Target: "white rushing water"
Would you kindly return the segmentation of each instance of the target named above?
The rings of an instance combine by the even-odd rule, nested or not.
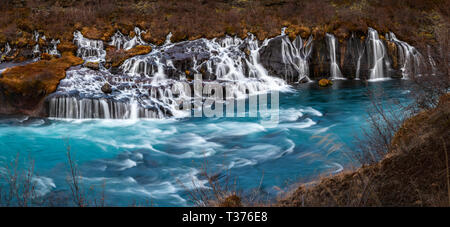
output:
[[[310,81],[309,76],[309,66],[308,59],[311,53],[312,49],[313,38],[311,35],[305,43],[302,38],[298,35],[292,43],[289,39],[288,36],[284,36],[281,40],[281,51],[282,61],[285,66],[285,71],[287,72],[284,76],[287,82],[291,76],[293,78],[292,71],[286,69],[286,67],[293,67],[295,71],[299,75],[298,82],[305,80],[309,82]]]
[[[85,38],[80,31],[75,31],[74,34],[74,40],[73,40],[75,44],[78,48],[77,52],[77,56],[83,58],[83,60],[93,62],[104,62],[105,60],[106,52],[104,49],[103,41],[99,40],[93,40]]]
[[[286,91],[290,89],[286,81],[296,83],[291,79],[298,76],[298,82],[309,81],[309,60],[313,46],[313,36],[304,41],[299,35],[292,43],[283,29],[281,35],[261,42],[250,33],[245,39],[227,36],[210,40],[204,38],[176,43],[171,42],[171,33],[168,34],[163,45],[157,46],[145,43],[140,36],[145,32],[135,27],[134,36],[128,37],[117,31],[108,43],[119,49],[128,50],[138,45],[151,45],[152,51],[148,54],[131,57],[116,69],[106,69],[102,64],[105,60],[106,52],[102,41],[85,38],[79,31],[74,32],[74,42],[78,48],[77,55],[87,61],[100,62],[100,70],[94,70],[81,66],[68,69],[66,78],[61,81],[55,93],[50,96],[48,109],[50,117],[83,119],[84,118],[107,118],[122,119],[183,117],[190,113],[191,105],[184,106],[186,100],[192,102],[192,91],[196,85],[193,81],[195,75],[202,75],[202,81],[198,86],[209,87],[220,85],[214,90],[227,91],[222,95],[230,98],[241,99],[275,90]],[[370,28],[365,44],[361,43],[357,46],[356,78],[360,77],[360,70],[369,70],[370,81],[388,78],[391,68],[385,45],[374,29]],[[396,39],[392,33],[388,38],[398,45],[401,53],[400,61],[403,65],[402,70],[405,77],[418,68],[422,58],[415,49],[406,43]],[[326,34],[326,40],[330,62],[331,79],[344,79],[340,69],[338,56],[339,52],[337,40],[332,34]],[[279,54],[280,61],[274,62],[285,69],[283,75],[271,75],[261,62],[261,55],[263,51],[273,51]],[[223,98],[210,94],[201,101],[210,99],[223,102]],[[55,47],[60,41],[51,40]],[[271,52],[263,59],[270,58]],[[361,68],[363,59],[366,64]],[[269,48],[281,48],[278,51]],[[183,102],[183,109],[179,108]]]
[[[370,80],[378,80],[386,78],[389,68],[390,70],[390,65],[388,59],[387,52],[386,48],[384,44],[380,39],[377,31],[371,28],[369,28],[368,32],[368,36],[366,42],[366,49],[368,57],[369,64],[370,70]]]
[[[118,49],[120,50],[121,49],[128,50],[138,45],[147,45],[145,41],[141,38],[141,34],[146,33],[142,31],[137,27],[135,27],[134,32],[135,34],[133,38],[124,35],[119,31],[116,32],[111,39],[112,41],[108,44],[114,46]]]
[[[11,51],[11,48],[8,42],[7,42],[4,47],[2,52],[1,48],[0,51],[0,61],[1,63],[4,59],[3,58],[8,55]]]
[[[259,58],[260,44],[252,34],[243,40],[236,37],[226,37],[209,40],[203,39],[178,43],[174,44],[170,42],[170,33],[164,45],[160,46],[152,46],[152,52],[146,55],[136,56],[126,60],[120,67],[123,73],[113,74],[107,70],[93,70],[83,67],[76,67],[68,70],[66,78],[61,81],[56,92],[49,98],[49,116],[56,118],[115,118],[124,119],[177,117],[186,116],[186,110],[179,110],[178,106],[182,101],[191,100],[191,90],[192,83],[187,80],[186,76],[201,73],[212,78],[203,78],[203,85],[218,84],[231,93],[226,96],[239,99],[256,94],[265,93],[271,90],[286,90],[288,86],[282,79],[270,76],[260,63]],[[84,38],[78,30],[74,35],[74,41],[78,48],[77,55],[88,61],[101,62],[105,61],[105,53],[102,41]],[[125,36],[119,32],[114,35],[110,44],[119,48],[128,49],[138,45],[146,45],[139,36],[143,33],[139,29],[135,29],[136,36],[132,38]],[[110,84],[112,88],[112,93],[108,94],[103,93],[101,87],[106,84]],[[193,72],[184,72],[181,68],[188,68]],[[294,53],[299,56],[304,53]]]
[[[44,50],[43,48],[43,52],[54,56],[60,57],[61,55],[59,51],[58,50],[58,45],[60,44],[60,40],[58,39],[59,40],[52,39],[51,41],[47,43],[47,46]],[[39,32],[35,31],[33,33],[33,41],[35,41],[37,43],[33,46],[32,51],[34,57],[39,57],[42,52],[39,44],[39,40],[47,41],[45,35],[41,35]]]
[[[328,47],[330,58],[330,69],[331,79],[345,79],[342,75],[341,71],[340,71],[337,59],[337,41],[334,35],[327,33],[326,35],[326,39]]]
[[[409,78],[410,76],[417,75],[417,76],[421,75],[421,69],[423,68],[424,58],[416,48],[403,41],[398,40],[393,32],[388,33],[386,38],[391,41],[395,43],[398,49],[398,62],[401,66],[401,71],[403,78]],[[429,62],[433,65],[432,61]]]

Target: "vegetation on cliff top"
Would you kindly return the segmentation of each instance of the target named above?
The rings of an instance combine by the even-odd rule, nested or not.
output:
[[[34,29],[43,32],[48,37],[64,41],[71,40],[74,29],[78,29],[88,38],[107,40],[117,29],[129,35],[136,25],[148,31],[142,38],[156,44],[161,44],[169,32],[173,33],[173,41],[204,37],[211,38],[227,34],[245,37],[248,31],[254,33],[260,39],[278,35],[281,27],[287,27],[287,33],[292,37],[299,34],[305,37],[311,34],[322,35],[326,32],[332,32],[339,38],[347,38],[349,31],[366,32],[368,27],[373,27],[383,33],[389,30],[396,32],[400,38],[414,44],[433,41],[439,29],[448,29],[449,4],[449,0],[434,0],[426,1],[414,0],[362,1],[340,0],[237,0],[208,1],[200,0],[185,1],[169,0],[79,0],[5,0],[0,7],[0,44],[8,41],[13,44],[26,43],[19,41],[31,36]]]

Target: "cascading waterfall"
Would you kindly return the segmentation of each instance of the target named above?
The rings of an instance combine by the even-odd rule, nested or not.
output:
[[[39,44],[36,44],[33,48],[33,56],[36,57],[40,56],[40,52],[41,54]]]
[[[0,51],[0,62],[2,61],[4,56],[6,56],[11,52],[11,48],[8,42],[5,44],[5,46],[3,52]]]
[[[49,47],[46,51],[47,53],[51,55],[60,56],[60,54],[58,50],[57,51],[57,46],[60,42],[60,40],[56,40],[52,39],[51,43],[50,41],[50,45]]]
[[[82,58],[87,61],[94,62],[104,62],[105,60],[106,52],[104,49],[103,42],[100,40],[93,40],[85,38],[79,31],[75,31],[74,34],[74,42],[75,44],[78,48],[77,52],[77,56]]]
[[[330,58],[330,67],[331,79],[344,79],[340,70],[339,67],[337,60],[337,41],[334,35],[326,33],[326,40],[328,47]]]
[[[151,85],[150,81],[112,74],[106,71],[98,71],[78,66],[67,71],[65,79],[61,80],[56,92],[49,96],[48,101],[49,107],[49,117],[58,118],[88,119],[92,118],[115,119],[159,118],[171,116],[177,113],[166,103],[176,103],[175,99],[167,100],[165,103],[156,99],[167,93],[167,89],[171,92],[172,86],[161,86],[156,88]],[[114,90],[113,94],[104,94],[101,90],[101,86],[106,83],[110,83]],[[155,98],[151,98],[152,94]]]
[[[288,37],[284,36],[281,46],[282,60],[286,68],[288,64],[289,66],[293,66],[296,71],[299,75],[299,78],[297,82],[299,82],[306,79],[306,81],[311,81],[308,76],[309,72],[308,57],[311,55],[313,38],[311,35],[308,39],[304,45],[303,40],[300,36],[297,36],[295,40],[291,43]],[[289,77],[293,76],[290,70],[285,69],[288,73],[284,76]],[[284,78],[287,80],[289,78]]]
[[[259,62],[259,51],[261,47],[255,37],[251,34],[244,40],[234,37],[217,38],[212,40],[204,39],[182,42],[174,44],[170,42],[171,35],[169,34],[165,43],[161,46],[154,46],[150,54],[128,58],[120,67],[123,73],[113,74],[106,70],[93,70],[80,66],[68,70],[66,78],[61,81],[56,92],[49,97],[49,116],[57,118],[113,118],[124,119],[147,118],[158,118],[174,116],[186,116],[187,111],[177,109],[180,102],[187,100],[191,101],[192,82],[186,81],[186,75],[200,73],[204,75],[203,81],[204,85],[214,82],[228,88],[231,93],[226,95],[237,99],[246,97],[253,94],[264,93],[274,89],[286,89],[287,85],[282,79],[269,76],[266,70]],[[102,62],[104,58],[103,42],[84,38],[80,32],[74,32],[74,41],[78,48],[78,56],[91,61],[96,60]],[[135,45],[144,43],[135,42],[117,32],[112,39],[111,45],[124,49]],[[290,54],[295,57],[292,62],[297,61],[310,50],[303,50],[301,40],[296,48],[297,52]],[[112,87],[112,93],[108,94],[103,93],[101,87],[107,83]],[[140,31],[136,30],[136,40],[140,40]],[[172,94],[175,87],[178,93]],[[263,44],[267,44],[267,39]],[[186,67],[190,72],[186,72]]]
[[[356,48],[357,60],[356,66],[355,79],[360,79],[361,63],[363,56],[364,58],[365,49],[363,44],[357,41],[356,42],[357,38],[356,38],[354,33],[352,33],[349,43],[352,42],[353,46]]]
[[[402,65],[400,70],[402,74],[403,78],[408,78],[413,75],[421,75],[421,69],[423,68],[424,60],[423,56],[419,52],[416,48],[403,41],[398,40],[393,32],[388,33],[386,38],[391,41],[395,43],[398,49],[399,63]]]
[[[182,68],[190,68],[190,73],[201,73],[215,78],[202,78],[220,81],[225,85],[235,85],[242,89],[236,89],[237,93],[232,96],[242,98],[249,94],[255,94],[273,89],[283,89],[286,85],[282,80],[268,76],[266,71],[259,62],[259,51],[260,47],[255,37],[251,33],[244,41],[236,37],[226,37],[212,40],[202,39],[171,44],[169,35],[164,45],[160,47],[155,47],[151,53],[147,55],[134,57],[127,60],[122,64],[121,69],[130,76],[135,77],[143,76],[158,81],[164,81],[164,76],[166,77],[165,81],[177,80],[181,80],[185,78],[185,72]],[[249,50],[246,54],[244,49]]]
[[[128,50],[138,45],[147,45],[145,41],[142,40],[141,35],[141,34],[146,33],[142,31],[137,27],[135,27],[134,31],[135,35],[133,38],[124,35],[119,31],[116,32],[112,38],[111,36],[112,41],[108,44],[114,46],[118,49],[120,50],[121,49]]]
[[[380,39],[377,31],[369,27],[368,33],[368,37],[366,41],[366,47],[368,59],[370,70],[370,80],[376,80],[386,78],[387,74],[390,69],[387,53],[384,43]]]
[[[117,69],[109,70],[102,66],[106,55],[102,41],[87,39],[78,31],[74,32],[74,42],[78,48],[77,55],[87,61],[100,62],[100,70],[95,70],[82,66],[73,67],[67,71],[65,79],[61,80],[56,92],[48,97],[48,108],[50,117],[61,118],[105,118],[122,119],[180,117],[186,116],[190,111],[177,109],[182,101],[194,102],[191,97],[194,84],[192,80],[195,74],[202,74],[203,87],[213,83],[220,85],[226,92],[225,97],[239,99],[273,90],[289,89],[286,81],[297,82],[309,81],[309,58],[312,52],[313,36],[304,41],[299,35],[291,42],[283,29],[282,35],[260,42],[250,32],[245,39],[227,36],[210,40],[205,38],[177,43],[171,43],[171,33],[168,34],[163,45],[157,46],[145,43],[141,37],[142,31],[135,27],[135,35],[131,38],[117,31],[108,44],[113,45],[118,49],[130,49],[138,45],[152,45],[152,50],[149,54],[130,57]],[[365,43],[355,39],[355,45],[350,44],[356,53],[351,54],[356,65],[356,79],[360,76],[362,70],[369,70],[369,79],[378,79],[386,77],[390,70],[389,59],[384,43],[380,40],[376,31],[370,28]],[[403,64],[402,71],[405,77],[411,73],[416,73],[423,59],[416,49],[404,42],[397,40],[394,34],[386,36],[399,47],[400,62]],[[339,67],[337,41],[333,35],[327,33],[326,40],[330,62],[331,79],[342,79],[343,75]],[[57,41],[52,40],[51,50],[56,50]],[[270,75],[283,76],[285,80]],[[107,84],[108,90],[102,90]],[[39,40],[39,33],[34,37]],[[216,98],[212,96],[205,99]]]

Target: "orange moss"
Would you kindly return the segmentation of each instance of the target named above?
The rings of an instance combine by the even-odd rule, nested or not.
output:
[[[151,48],[152,47],[148,46],[139,45],[129,50],[125,50],[121,49],[122,50],[118,50],[113,46],[108,46],[106,49],[107,52],[106,57],[106,63],[111,66],[113,67],[117,67],[119,66],[127,59],[137,55],[141,55],[146,54],[151,52]]]
[[[70,52],[74,53],[77,49],[76,45],[74,45],[74,43],[70,41],[62,41],[57,47],[57,49],[61,52]]]
[[[50,60],[54,57],[53,56],[47,53],[43,53],[42,55],[41,53],[41,60]]]
[[[84,37],[91,39],[97,39],[97,40],[102,38],[103,37],[103,33],[96,27],[83,27],[81,31]]]
[[[397,49],[397,45],[395,45],[395,43],[390,41],[386,41],[387,44],[388,54],[392,60],[393,61],[393,65],[391,65],[395,68],[398,68]]]
[[[78,65],[83,63],[82,59],[74,56],[72,53],[64,52],[61,58],[53,58],[50,60],[43,60],[23,66],[17,66],[6,70],[1,74],[0,83],[0,87],[3,88],[3,92],[6,96],[11,95],[38,97],[49,94],[55,91],[60,80],[64,78],[66,69],[72,66]]]
[[[325,87],[333,84],[331,80],[325,79],[321,79],[320,81],[319,79],[318,85],[322,87]]]

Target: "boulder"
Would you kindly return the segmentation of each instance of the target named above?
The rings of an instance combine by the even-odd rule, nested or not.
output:
[[[325,79],[321,79],[320,81],[319,79],[318,85],[321,87],[325,87],[329,86],[333,84],[331,80]]]
[[[110,84],[109,83],[105,83],[101,88],[102,92],[106,93],[104,94],[108,94],[112,93],[112,88]]]
[[[91,69],[96,70],[100,69],[99,68],[99,63],[97,62],[86,62],[84,66]]]

